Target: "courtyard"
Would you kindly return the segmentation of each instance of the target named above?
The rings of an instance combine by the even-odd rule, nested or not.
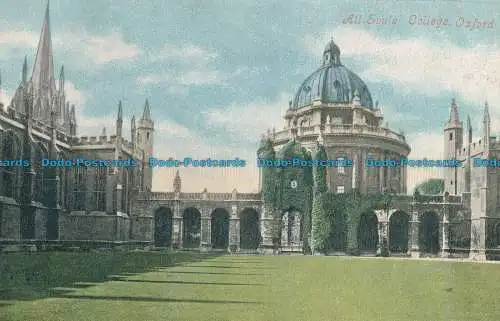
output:
[[[41,252],[0,254],[0,320],[74,321],[78,320],[135,321],[173,320],[210,321],[285,320],[289,321],[342,320],[348,321],[367,320],[401,321],[434,320],[500,320],[500,307],[496,293],[500,293],[500,266],[496,264],[431,260],[306,256],[218,256],[185,252],[174,253],[148,252]]]

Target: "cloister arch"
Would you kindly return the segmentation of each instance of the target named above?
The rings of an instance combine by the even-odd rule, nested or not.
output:
[[[371,212],[366,212],[361,215],[357,231],[358,249],[364,251],[376,251],[378,246],[378,219],[375,213]]]
[[[409,232],[409,215],[403,211],[399,210],[392,214],[389,220],[389,251],[397,253],[404,253],[408,252]]]
[[[213,248],[220,249],[227,249],[229,245],[229,232],[230,216],[227,210],[222,208],[216,208],[211,214],[211,243]]]
[[[245,208],[240,214],[240,248],[242,249],[255,250],[259,247],[261,239],[260,225],[259,216],[258,212],[252,208]]]
[[[172,243],[173,214],[171,208],[161,207],[155,211],[154,216],[154,240],[155,246],[160,247],[170,247]]]
[[[419,231],[419,235],[420,251],[424,253],[429,253],[434,254],[438,253],[440,249],[439,242],[439,216],[434,212],[426,212],[420,217]]]
[[[199,210],[193,207],[189,207],[184,210],[183,215],[183,248],[195,248],[200,247],[201,243],[201,214]]]

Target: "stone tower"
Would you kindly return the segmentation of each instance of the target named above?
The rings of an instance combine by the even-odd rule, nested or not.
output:
[[[148,159],[153,156],[154,132],[154,123],[151,117],[150,107],[148,100],[146,100],[142,116],[139,122],[137,133],[137,145],[144,153],[144,160],[143,158],[144,169],[143,188],[149,192],[152,188],[152,169],[149,165]]]
[[[495,222],[493,218],[496,207],[496,196],[497,168],[485,166],[472,166],[471,177],[471,240],[470,259],[486,260],[486,251],[490,246],[491,239],[489,239],[489,233]],[[479,141],[475,146],[473,143],[473,148],[476,146],[474,156],[486,160],[496,158],[491,148],[491,136],[490,138],[491,124],[487,102],[484,107],[483,122],[483,132]]]
[[[450,109],[450,116],[448,121],[445,126],[444,133],[444,159],[457,159],[459,151],[462,147],[463,143],[463,128],[462,123],[460,120],[455,100],[453,98]],[[453,167],[448,167],[443,169],[445,191],[452,195],[458,195],[458,174],[459,168]]]

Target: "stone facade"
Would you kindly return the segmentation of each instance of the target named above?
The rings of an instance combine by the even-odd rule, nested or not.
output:
[[[34,166],[0,167],[0,245],[7,246],[50,243],[95,246],[120,244],[242,252],[301,252],[306,234],[303,212],[291,209],[281,213],[274,213],[269,204],[264,203],[261,194],[233,193],[184,193],[178,172],[173,183],[173,192],[163,193],[152,192],[152,169],[146,166],[146,160],[153,155],[154,126],[148,101],[136,128],[135,117],[131,121],[130,139],[126,140],[123,131],[123,108],[119,102],[115,133],[109,137],[104,130],[100,136],[78,138],[75,111],[65,99],[63,67],[56,87],[53,67],[48,8],[32,76],[28,79],[26,59],[23,65],[21,83],[11,103],[0,108],[1,160],[27,160]],[[437,255],[448,257],[469,256],[475,259],[494,258],[500,242],[499,176],[493,168],[473,166],[473,157],[498,158],[498,141],[490,135],[490,118],[485,106],[482,138],[473,143],[470,119],[464,136],[455,101],[451,104],[450,117],[444,129],[444,159],[460,159],[464,167],[445,169],[446,194],[433,196],[407,195],[405,167],[393,166],[368,168],[364,165],[368,157],[385,161],[408,157],[410,149],[402,132],[396,133],[383,120],[382,113],[363,81],[341,64],[339,49],[332,40],[325,48],[323,65],[302,84],[284,117],[285,125],[282,130],[269,130],[266,136],[278,155],[291,140],[311,153],[318,142],[324,145],[329,159],[351,159],[353,165],[328,168],[327,181],[330,193],[337,194],[358,190],[363,194],[390,193],[390,201],[386,209],[364,213],[359,220],[354,245],[365,255],[380,254],[385,243],[392,255],[415,256]],[[43,158],[58,160],[83,158],[134,160],[139,166],[102,168],[78,166],[50,168],[38,165]],[[331,249],[330,253],[346,253],[346,244]]]

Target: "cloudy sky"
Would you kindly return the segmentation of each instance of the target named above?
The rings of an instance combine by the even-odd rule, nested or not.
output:
[[[489,101],[495,132],[500,114],[500,55],[499,38],[500,26],[499,5],[494,1],[470,1],[466,4],[455,1],[321,1],[317,0],[251,1],[152,0],[144,1],[89,0],[85,1],[51,0],[50,7],[55,67],[65,66],[67,96],[77,105],[80,134],[97,135],[105,125],[108,133],[112,133],[119,99],[123,101],[127,128],[132,115],[140,116],[145,99],[149,99],[156,126],[155,153],[159,158],[172,157],[214,158],[237,157],[249,160],[247,168],[234,170],[207,170],[183,169],[181,173],[184,191],[232,191],[252,192],[257,190],[258,176],[255,167],[255,153],[261,133],[272,126],[283,127],[282,114],[301,82],[320,65],[323,46],[332,37],[341,48],[341,62],[365,80],[392,128],[396,130],[403,129],[412,148],[412,158],[442,158],[442,127],[448,117],[451,98],[456,97],[462,120],[470,113],[477,134],[485,99]],[[32,66],[46,5],[45,1],[19,0],[0,0],[0,66],[2,81],[0,99],[7,103],[18,85],[24,55]],[[411,15],[449,19],[450,26],[440,28],[410,25]],[[172,187],[173,170],[156,170],[153,189],[169,191]],[[371,16],[399,19],[396,24],[348,24],[343,21],[353,14],[365,21]],[[437,169],[409,171],[409,190],[427,178],[441,176]],[[493,28],[469,29],[455,26],[459,18],[494,21]]]

